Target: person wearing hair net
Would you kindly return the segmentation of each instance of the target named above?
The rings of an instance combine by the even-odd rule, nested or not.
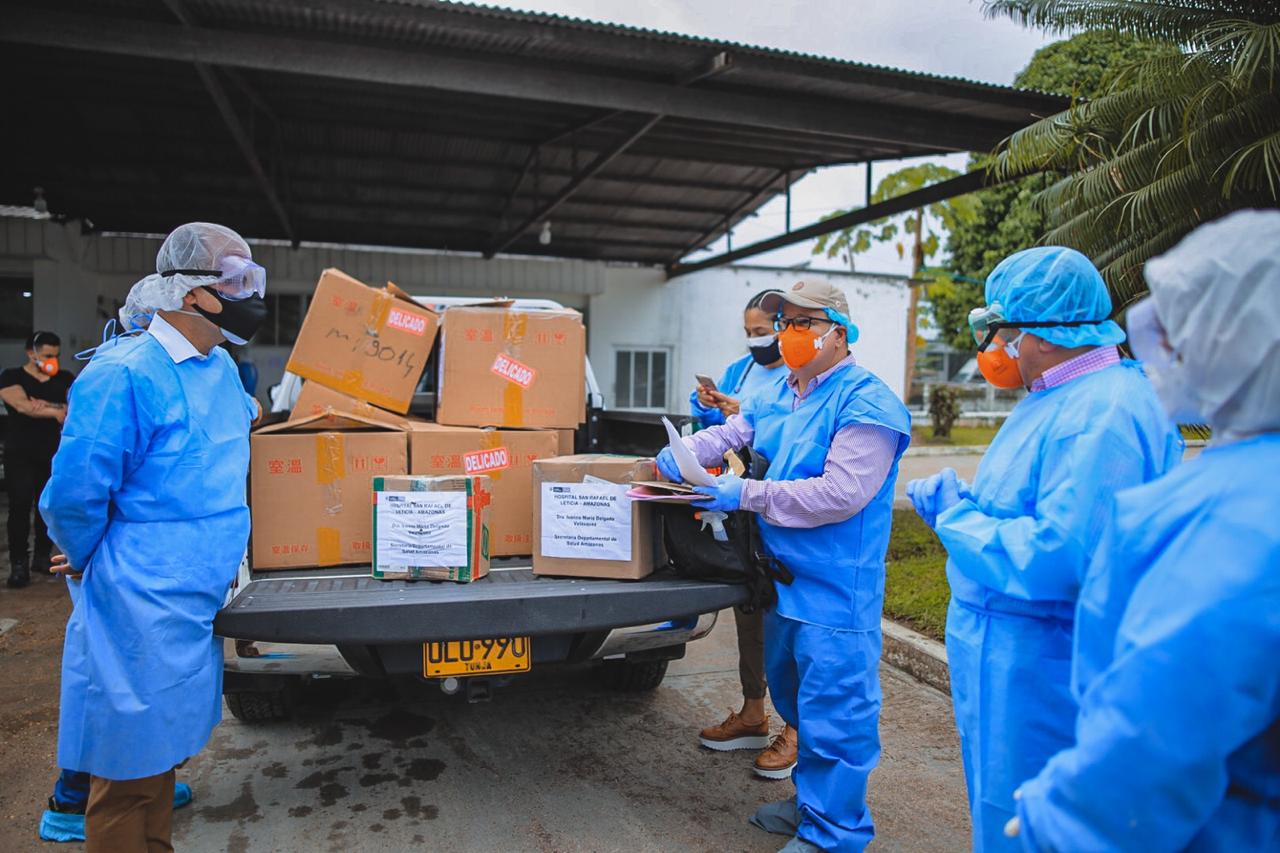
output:
[[[1080,698],[1074,742],[1021,787],[1017,818],[1008,827],[1027,850],[1214,851],[1280,850],[1280,528],[1276,520],[1280,492],[1280,211],[1243,211],[1199,228],[1144,268],[1151,296],[1130,309],[1127,316],[1133,350],[1145,363],[1167,412],[1176,419],[1209,424],[1214,438],[1204,452],[1159,480],[1117,494],[1109,537],[1096,553],[1080,596],[1073,681]]]
[[[1109,317],[1112,305],[1102,278],[1091,262],[1076,250],[1043,246],[1010,255],[995,268],[985,283],[986,306],[973,310],[969,321],[979,346],[979,366],[988,380],[1003,387],[1025,386],[1030,390],[1009,415],[982,459],[972,487],[959,480],[952,468],[908,485],[908,496],[948,550],[947,574],[952,594],[947,616],[946,641],[955,714],[960,737],[976,851],[1017,847],[1002,831],[1014,811],[1013,790],[1071,742],[1076,707],[1069,688],[1073,616],[1080,583],[1094,547],[1104,531],[1115,492],[1155,479],[1173,467],[1181,457],[1183,442],[1137,362],[1122,360],[1116,347],[1126,336]]]
[[[61,552],[52,570],[68,577],[74,605],[65,635],[57,757],[60,768],[91,774],[85,822],[87,852],[170,850],[175,768],[202,749],[221,716],[222,646],[212,635],[212,622],[242,559],[250,528],[245,489],[249,458],[249,429],[260,408],[242,389],[234,364],[220,342],[250,339],[264,318],[265,270],[253,262],[249,246],[234,232],[217,224],[195,223],[180,226],[165,239],[157,256],[157,272],[134,285],[119,316],[126,333],[101,346],[73,386],[61,444],[39,507]]]
[[[723,474],[714,485],[694,487],[708,498],[693,506],[724,513],[740,509],[758,513],[761,539],[769,555],[787,567],[795,579],[789,585],[776,583],[777,605],[765,613],[765,666],[774,706],[784,721],[798,730],[798,755],[793,775],[796,797],[762,806],[750,820],[755,827],[791,837],[782,851],[862,851],[874,838],[874,825],[866,797],[868,779],[880,756],[878,722],[882,696],[878,674],[885,564],[898,462],[910,439],[910,416],[901,401],[878,377],[856,364],[848,345],[858,337],[844,292],[824,280],[809,278],[765,297],[760,307],[774,317],[781,354],[790,371],[784,384],[744,400],[741,412],[683,440],[703,466],[720,465],[725,452],[750,445],[770,462],[763,481]],[[656,463],[668,480],[682,477],[670,446],[659,453]]]

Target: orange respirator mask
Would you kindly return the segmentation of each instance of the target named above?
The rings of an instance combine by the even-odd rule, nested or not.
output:
[[[47,375],[52,376],[57,375],[60,369],[59,360],[55,357],[42,360],[37,360],[37,365],[38,369]]]
[[[997,388],[1012,389],[1024,386],[1023,378],[1018,368],[1019,346],[1027,328],[1049,328],[1074,327],[1104,323],[1108,318],[1081,320],[1009,321],[1005,319],[1001,305],[995,302],[988,306],[973,309],[969,314],[968,322],[978,347],[976,358],[978,367],[984,378]],[[1004,339],[1012,334],[1015,329],[1018,333],[1009,340]],[[1004,335],[997,337],[1003,331]]]
[[[821,336],[812,328],[812,317],[786,318],[780,317],[775,322],[775,328],[779,330],[778,341],[782,357],[786,365],[793,370],[800,368],[812,361],[822,349],[828,338],[839,325],[833,322],[831,328]],[[805,324],[803,329],[797,324]]]

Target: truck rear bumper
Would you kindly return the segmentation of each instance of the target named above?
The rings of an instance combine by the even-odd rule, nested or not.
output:
[[[286,643],[253,642],[254,656],[240,656],[231,640],[225,642],[225,671],[251,676],[321,676],[348,677],[360,674],[346,659],[336,646]],[[707,613],[687,621],[672,621],[620,628],[609,631],[594,652],[587,656],[587,660],[613,659],[633,654],[684,645],[707,636],[716,625],[717,613]]]
[[[214,633],[222,637],[277,643],[333,646],[372,646],[500,636],[543,636],[605,632],[636,626],[698,624],[698,618],[744,602],[748,593],[744,587],[658,575],[637,582],[535,577],[528,566],[496,567],[487,578],[471,583],[383,581],[364,576],[263,579],[250,581],[215,618]],[[656,632],[639,631],[636,636],[652,643]],[[662,645],[682,643],[668,634]]]

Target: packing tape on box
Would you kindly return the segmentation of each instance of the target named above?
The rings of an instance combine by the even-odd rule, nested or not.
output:
[[[517,358],[522,355],[523,346],[527,333],[529,317],[524,312],[506,311],[503,316],[503,340],[506,345],[507,354]],[[520,427],[524,425],[524,389],[513,382],[507,382],[503,392],[503,426]]]
[[[481,450],[493,450],[502,446],[502,438],[500,434],[497,430],[485,430],[481,437],[479,442]],[[504,468],[496,468],[491,470],[483,470],[482,472],[496,482],[501,480],[504,472]],[[511,451],[508,449],[509,459],[507,464],[514,467],[516,460],[510,456]]]
[[[320,566],[328,566],[337,565],[343,562],[342,556],[341,535],[339,529],[330,527],[320,527],[316,529],[317,560]]]
[[[375,292],[366,321],[366,335],[373,337],[379,336],[387,321],[390,309],[395,299],[394,295],[389,291],[384,289]]]

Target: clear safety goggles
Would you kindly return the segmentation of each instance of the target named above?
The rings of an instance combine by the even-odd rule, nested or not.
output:
[[[206,277],[216,279],[206,286],[218,291],[222,296],[232,300],[242,300],[252,296],[265,297],[266,271],[264,267],[244,257],[229,254],[220,260],[221,268],[216,270],[196,269],[185,269],[167,270],[160,273],[164,277],[182,275],[192,277]]]
[[[984,352],[995,340],[1002,330],[1024,330],[1030,328],[1048,328],[1073,327],[1098,324],[1106,322],[1107,318],[1096,320],[1080,320],[1060,321],[1056,320],[1036,321],[1010,321],[1005,318],[1002,306],[996,301],[990,305],[972,309],[967,320],[973,336],[978,345],[978,352]],[[1017,335],[1003,335],[1008,343]]]

